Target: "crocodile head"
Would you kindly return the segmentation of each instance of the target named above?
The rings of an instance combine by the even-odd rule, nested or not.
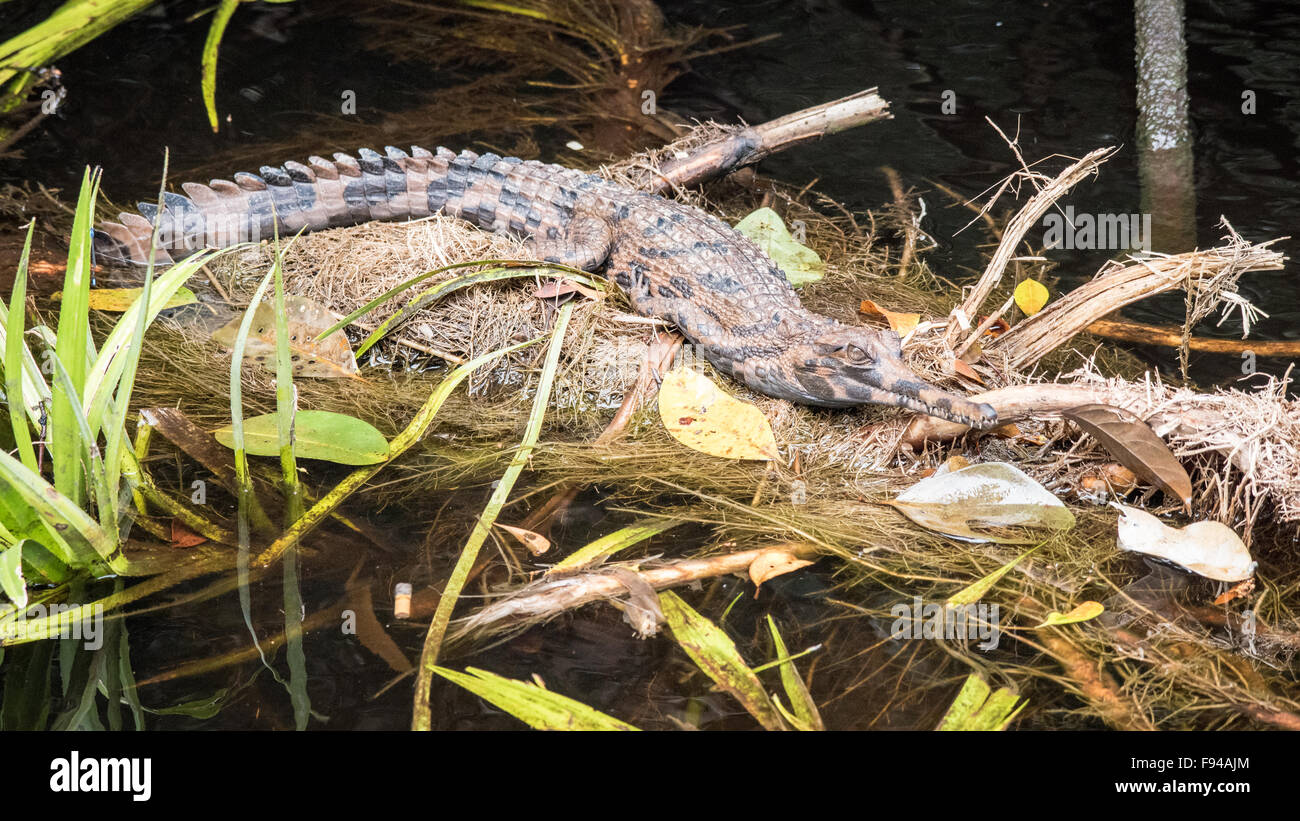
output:
[[[982,429],[997,425],[997,415],[992,407],[943,390],[924,381],[909,369],[902,359],[900,339],[894,331],[836,324],[822,328],[793,344],[777,359],[742,367],[746,381],[763,392],[799,403],[830,407],[845,407],[863,404],[879,404],[901,407]]]

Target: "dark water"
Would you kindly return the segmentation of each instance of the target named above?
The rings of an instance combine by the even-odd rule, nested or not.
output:
[[[1078,158],[1094,148],[1115,144],[1123,150],[1103,166],[1099,177],[1078,185],[1068,200],[1078,213],[1140,213],[1136,134],[1134,27],[1131,5],[1121,2],[955,2],[936,0],[858,3],[798,2],[674,4],[680,17],[704,24],[744,20],[754,35],[781,32],[780,40],[702,62],[665,100],[666,105],[724,119],[737,113],[754,123],[874,84],[891,103],[895,118],[768,159],[764,172],[797,183],[819,179],[818,188],[855,208],[875,207],[891,197],[878,166],[890,165],[921,191],[929,178],[972,197],[1016,169],[1015,159],[985,117],[1019,140],[1027,160],[1059,154]],[[1218,244],[1222,215],[1248,240],[1300,235],[1300,83],[1300,8],[1289,2],[1192,2],[1187,3],[1190,116],[1195,148],[1197,242],[1201,248]],[[953,237],[972,215],[935,190],[926,196],[930,232],[942,247],[930,257],[936,272],[954,277],[982,266],[978,226]],[[1300,339],[1300,283],[1293,269],[1245,275],[1240,292],[1270,315],[1251,334],[1261,339]],[[1114,252],[1052,251],[1064,287],[1087,280]],[[1184,299],[1178,291],[1124,309],[1135,321],[1181,325]],[[1193,376],[1208,384],[1241,376],[1235,359],[1193,354]],[[1217,316],[1197,329],[1200,335],[1241,338],[1235,318],[1216,329]],[[1257,114],[1241,113],[1243,90],[1256,92]],[[1169,351],[1142,351],[1165,369],[1176,360]],[[944,92],[955,93],[956,114],[940,113]],[[1263,369],[1281,374],[1287,362],[1261,360]],[[1277,247],[1292,256],[1300,245],[1290,239]]]
[[[750,35],[781,32],[780,40],[706,59],[660,97],[661,105],[690,117],[758,122],[875,84],[892,103],[895,118],[780,155],[764,164],[765,174],[800,184],[818,178],[821,190],[856,209],[873,208],[891,198],[878,166],[888,164],[919,189],[930,178],[972,196],[1013,170],[1013,158],[984,118],[1015,132],[1029,158],[1058,153],[1077,157],[1102,144],[1124,146],[1096,180],[1082,184],[1070,200],[1080,212],[1128,213],[1140,211],[1135,133],[1132,7],[1122,2],[851,2],[773,0],[755,3],[672,2],[664,5],[671,19],[707,25],[745,24]],[[0,178],[74,188],[85,163],[105,166],[107,192],[120,200],[149,195],[167,145],[178,168],[202,164],[215,153],[308,130],[316,114],[337,110],[339,88],[355,89],[366,110],[399,110],[417,104],[424,89],[451,80],[410,65],[395,69],[381,54],[367,50],[356,27],[340,26],[328,3],[302,2],[286,8],[241,7],[222,48],[219,103],[234,124],[218,137],[208,131],[198,94],[198,53],[206,24],[183,22],[203,5],[182,3],[130,23],[61,63],[70,96],[66,108],[24,143],[25,160],[0,165]],[[1221,213],[1249,240],[1295,233],[1300,207],[1300,86],[1295,81],[1300,45],[1300,13],[1292,3],[1190,2],[1188,30],[1200,245],[1215,244]],[[521,679],[539,671],[551,687],[646,726],[671,726],[673,717],[713,727],[750,726],[733,702],[686,677],[691,667],[664,641],[637,641],[607,608],[592,608],[473,658],[477,665]],[[410,678],[375,697],[393,674],[336,629],[314,632],[305,641],[313,702],[331,729],[404,727],[410,716]],[[232,599],[131,620],[133,662],[142,677],[204,648],[213,653],[246,645],[248,636]],[[218,719],[154,716],[151,727],[284,727],[292,724],[285,692],[254,663],[228,673],[160,685],[148,692],[146,704],[177,703],[234,688]],[[825,639],[818,625],[830,567],[770,582],[760,598],[741,594],[728,620],[743,649],[761,646],[761,618],[777,614],[793,648]],[[837,727],[932,726],[951,690],[881,714],[885,701],[831,670],[821,679],[828,693],[850,693],[827,705],[828,722]],[[953,236],[971,215],[931,191],[926,228],[941,244],[929,257],[937,272],[959,279],[980,263],[983,236],[974,230]],[[1241,291],[1273,316],[1258,325],[1259,338],[1300,339],[1300,287],[1291,271],[1246,276]],[[435,713],[446,728],[516,727],[517,723],[456,688],[442,686],[435,695]],[[403,569],[424,542],[428,523],[415,513],[410,521],[386,522],[394,534],[394,555],[375,558],[381,573]],[[309,612],[334,603],[347,571],[313,568],[305,581]],[[577,544],[620,525],[593,496],[582,501],[593,515],[575,524],[564,543]],[[1181,294],[1149,301],[1126,311],[1134,319],[1170,324],[1182,321]],[[1089,278],[1107,254],[1058,251],[1064,285]],[[1193,355],[1194,375],[1206,384],[1238,376],[1236,360]],[[4,35],[47,14],[52,4],[5,9]],[[277,624],[278,587],[270,581],[253,589],[265,625]],[[401,626],[380,613],[410,657],[418,653],[423,625]],[[427,539],[435,556],[453,556],[463,541],[463,530]],[[872,644],[879,628],[864,620],[839,628],[858,645]],[[723,581],[701,595],[725,602],[746,590],[735,581]],[[873,666],[892,689],[891,656],[881,651]],[[1243,89],[1257,92],[1258,114],[1240,113]],[[940,113],[941,95],[954,91],[957,113]],[[680,537],[653,541],[650,552],[679,548]],[[1166,350],[1143,352],[1165,369],[1174,361]],[[1234,335],[1227,325],[1197,329],[1205,335]],[[1261,369],[1279,373],[1286,364],[1261,359]]]

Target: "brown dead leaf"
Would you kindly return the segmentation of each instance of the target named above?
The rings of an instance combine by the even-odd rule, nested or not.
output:
[[[1190,513],[1192,492],[1191,480],[1186,471],[1161,438],[1143,421],[1128,411],[1114,406],[1090,404],[1063,411],[1062,415],[1101,443],[1106,452],[1137,475],[1157,485],[1182,501],[1186,510]]]
[[[765,581],[813,564],[810,560],[800,558],[790,551],[782,549],[773,549],[762,552],[750,565],[748,571],[751,579],[755,584],[757,591]]]
[[[657,592],[639,573],[628,568],[612,566],[602,571],[606,575],[614,576],[628,591],[628,598],[624,601],[616,600],[612,602],[623,611],[625,620],[631,625],[641,639],[657,635],[659,627],[665,620]]]
[[[958,358],[952,359],[952,365],[956,373],[957,373],[980,384],[984,384],[984,380],[970,365]]]
[[[1099,477],[1108,483],[1117,490],[1121,489],[1126,492],[1136,487],[1138,478],[1134,472],[1118,463],[1107,463],[1100,468]]]
[[[383,660],[397,673],[406,673],[412,669],[412,665],[401,649],[388,633],[375,615],[370,587],[366,580],[349,586],[347,601],[354,613],[357,638],[365,648]]]
[[[208,539],[192,530],[179,519],[173,518],[171,522],[171,529],[170,538],[172,548],[190,548],[205,543]]]
[[[533,531],[496,522],[497,526],[514,536],[534,556],[540,555],[549,550],[551,543],[547,538]]]
[[[886,319],[892,329],[901,337],[905,336],[917,327],[920,321],[920,313],[895,312],[881,307],[872,300],[862,300],[859,309],[860,313],[871,315],[880,316]]]
[[[1010,330],[1010,325],[1005,318],[999,317],[984,331],[984,336],[990,337],[995,339]],[[988,317],[981,316],[976,325],[982,324]]]
[[[549,280],[534,291],[534,297],[541,299],[555,299],[577,293],[594,300],[600,300],[603,295],[598,291],[567,279]]]
[[[1254,591],[1255,585],[1254,577],[1250,577],[1240,582],[1235,585],[1216,598],[1213,603],[1215,605],[1222,605],[1232,601],[1237,598],[1246,598]]]
[[[287,296],[285,300],[293,373],[295,377],[320,378],[357,377],[358,370],[351,346],[342,329],[317,342],[316,337],[336,323],[342,317],[318,303],[303,296]],[[244,362],[257,364],[270,371],[275,371],[276,348],[274,304],[263,300],[254,312],[253,321],[245,346]],[[238,316],[212,334],[212,339],[232,349],[243,317]]]
[[[990,430],[988,434],[1002,438],[1013,439],[1022,435],[1020,428],[1014,423],[1006,423]]]

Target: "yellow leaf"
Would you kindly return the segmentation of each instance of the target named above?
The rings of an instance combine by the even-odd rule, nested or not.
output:
[[[1055,611],[1050,612],[1041,624],[1035,626],[1035,629],[1051,626],[1058,626],[1086,621],[1094,618],[1104,612],[1104,606],[1097,601],[1087,601],[1080,604],[1065,614]]]
[[[757,589],[764,582],[770,579],[793,571],[812,564],[809,560],[799,558],[789,551],[780,549],[763,551],[751,564],[747,570]]]
[[[860,313],[882,316],[887,320],[890,326],[900,337],[904,337],[914,329],[920,323],[920,314],[895,312],[881,307],[872,300],[862,300],[859,309]]]
[[[777,457],[775,437],[768,421],[756,406],[733,398],[706,377],[687,367],[668,373],[661,385],[658,398],[659,413],[666,428],[673,437],[688,447],[720,458],[769,461]]]
[[[125,312],[136,302],[143,292],[142,288],[107,288],[89,290],[87,294],[89,309],[110,312]],[[180,287],[164,306],[164,310],[198,302],[196,295],[187,288]],[[62,301],[62,291],[52,294],[52,301]]]
[[[1025,314],[1031,316],[1039,312],[1047,302],[1049,298],[1048,290],[1039,282],[1031,278],[1027,278],[1018,284],[1014,292],[1014,298],[1017,305]]]

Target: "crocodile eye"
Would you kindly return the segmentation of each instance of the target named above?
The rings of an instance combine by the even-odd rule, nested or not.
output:
[[[868,354],[862,349],[853,345],[848,345],[846,351],[849,361],[855,364],[865,364],[869,359]]]

